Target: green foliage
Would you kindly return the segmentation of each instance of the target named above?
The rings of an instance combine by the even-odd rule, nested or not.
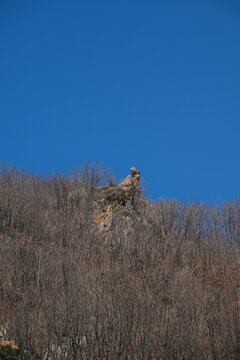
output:
[[[11,344],[6,344],[8,345],[0,345],[0,358],[1,360],[4,359],[13,360],[18,359],[18,350],[12,348]]]

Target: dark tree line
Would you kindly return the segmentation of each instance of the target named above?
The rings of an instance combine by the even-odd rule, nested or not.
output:
[[[94,194],[96,184],[112,184],[112,177],[102,168],[86,166],[70,175],[56,174],[46,179],[3,166],[0,175],[0,325],[4,327],[9,339],[14,340],[19,349],[21,359],[96,359],[141,360],[240,359],[239,247],[240,243],[240,201],[232,201],[218,207],[207,206],[201,203],[189,204],[172,201],[138,204],[138,211],[129,208],[127,212],[113,212],[113,224],[110,231],[104,232],[96,222],[97,205]]]

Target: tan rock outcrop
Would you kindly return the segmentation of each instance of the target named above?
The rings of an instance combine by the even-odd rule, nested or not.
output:
[[[134,167],[133,166],[130,170],[132,175],[132,178],[129,174],[119,185],[119,187],[123,188],[127,190],[131,189],[131,188],[136,190],[137,191],[141,191],[139,186],[140,176],[140,171],[138,170]]]
[[[119,185],[110,187],[97,188],[97,195],[98,209],[96,217],[96,222],[103,228],[107,230],[111,227],[113,221],[114,215],[123,216],[127,218],[129,217],[129,212],[134,210],[139,202],[144,202],[146,201],[141,192],[141,189],[139,184],[140,180],[140,171],[133,167],[130,170],[132,175],[128,175]]]

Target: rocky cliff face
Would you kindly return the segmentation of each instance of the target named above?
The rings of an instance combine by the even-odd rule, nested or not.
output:
[[[96,188],[96,201],[98,205],[97,208],[96,222],[98,223],[103,230],[107,230],[111,228],[111,225],[115,222],[120,218],[125,218],[129,223],[131,220],[131,214],[135,213],[135,214],[139,211],[139,207],[146,203],[146,201],[141,192],[141,189],[139,184],[140,180],[140,171],[133,167],[129,170],[131,171],[131,175],[127,176],[119,185],[110,187]]]

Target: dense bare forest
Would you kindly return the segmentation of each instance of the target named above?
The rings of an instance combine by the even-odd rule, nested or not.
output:
[[[71,176],[58,174],[45,178],[3,166],[0,175],[0,321],[2,342],[0,356],[4,358],[35,359],[119,359],[154,360],[221,359],[240,359],[239,247],[240,243],[240,201],[231,201],[221,206],[208,206],[202,203],[189,204],[176,201],[162,201],[155,203],[145,200],[139,191],[118,190],[109,173],[96,166],[86,166],[74,171]],[[4,354],[4,343],[11,340],[16,346],[16,352],[11,355]],[[105,190],[112,192],[106,201]],[[108,225],[104,223],[107,213]]]

